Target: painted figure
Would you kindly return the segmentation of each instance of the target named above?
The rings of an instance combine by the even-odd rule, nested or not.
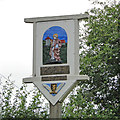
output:
[[[49,93],[51,94],[57,94],[56,90],[57,88],[57,84],[51,84],[51,88],[52,92]]]
[[[51,45],[49,55],[51,56],[51,60],[60,61],[61,61],[60,54],[60,49],[62,45],[61,41],[58,39],[58,34],[54,34],[53,36],[53,40],[51,40]]]

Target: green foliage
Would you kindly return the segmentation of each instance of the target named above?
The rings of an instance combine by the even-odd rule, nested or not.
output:
[[[13,87],[11,82],[10,84],[7,80],[5,83],[7,84],[3,86],[2,92],[2,96],[5,96],[3,97],[5,98],[2,97],[2,104],[1,108],[2,106],[2,111],[3,111],[1,115],[9,117],[11,117],[11,115],[10,115],[12,111],[11,108],[12,105],[11,100]]]
[[[119,25],[120,20],[119,17],[120,11],[119,7],[120,5],[119,3],[117,4],[112,6],[104,5],[104,9],[97,8],[93,8],[90,12],[90,16],[89,21],[85,25],[88,29],[84,32],[87,33],[83,36],[86,41],[85,44],[87,45],[87,49],[82,51],[80,55],[80,64],[81,74],[85,74],[89,75],[90,79],[91,80],[86,83],[90,85],[85,89],[94,95],[88,98],[93,101],[98,105],[100,104],[99,108],[98,109],[105,113],[107,111],[106,115],[120,116],[120,94],[119,96],[120,90],[120,70],[119,55],[120,49],[119,51],[120,45],[119,47],[120,38]]]
[[[66,118],[89,118],[94,117],[92,116],[96,114],[96,109],[94,103],[90,101],[88,103],[87,101],[87,97],[84,96],[86,95],[81,93],[83,93],[81,88],[77,88],[77,90],[72,91],[68,98],[69,100],[69,102],[65,103],[64,101],[63,106],[63,117]]]
[[[67,118],[89,118],[98,119],[98,118],[102,120],[105,119],[109,120],[110,119],[119,119],[120,115],[120,82],[120,70],[119,55],[120,49],[119,51],[120,45],[119,47],[120,37],[120,21],[119,17],[120,13],[120,9],[119,8],[120,4],[111,4],[113,5],[104,4],[100,1],[101,8],[94,8],[89,11],[90,16],[88,21],[87,19],[84,26],[85,28],[83,32],[81,32],[80,37],[82,37],[82,40],[80,40],[80,49],[82,49],[81,53],[80,54],[80,74],[85,74],[89,76],[91,80],[87,81],[81,81],[79,84],[80,89],[77,90],[75,95],[74,90],[69,97],[69,102],[63,104],[63,117]]]
[[[50,50],[50,46],[46,46],[44,42],[43,44],[43,64],[46,64],[50,59],[50,55],[49,54]]]
[[[81,81],[75,90],[74,89],[67,98],[68,102],[64,101],[63,104],[63,118],[81,118],[102,120],[106,119],[107,120],[112,119],[116,120],[119,119],[120,113],[120,68],[119,57],[120,27],[120,20],[119,16],[120,14],[119,3],[111,6],[100,2],[99,4],[104,8],[94,8],[89,11],[90,17],[88,21],[86,20],[85,26],[86,28],[82,35],[82,41],[80,41],[80,47],[83,50],[80,55],[80,74],[86,74],[90,77],[90,81]],[[24,85],[18,90],[14,91],[14,85],[10,82],[7,79],[5,84],[2,88],[2,118],[25,118],[29,119],[36,118],[48,118],[48,107],[42,105],[44,101],[42,99],[42,95],[38,90],[34,88],[34,90],[30,92],[26,92],[26,85]],[[44,62],[49,56],[49,52],[48,52],[50,48],[45,47],[43,52],[47,55],[43,57],[45,58]],[[61,59],[68,53],[63,53],[68,48],[64,46],[61,49],[61,55],[62,53]],[[31,100],[28,105],[27,98],[32,92],[32,96]],[[14,93],[15,97],[12,97]]]
[[[60,57],[62,61],[62,63],[67,63],[67,44],[66,42],[64,46],[63,44],[60,50]]]
[[[2,119],[6,119],[9,118],[14,119],[12,118],[17,119],[17,118],[20,119],[29,119],[44,118],[48,118],[48,106],[43,106],[44,99],[40,92],[35,88],[30,92],[27,92],[27,87],[24,83],[19,89],[17,88],[16,90],[14,83],[12,82],[8,79],[7,78],[3,86],[3,83],[2,85],[2,106],[1,104],[2,108],[2,112],[1,113]],[[31,95],[29,94],[32,94],[32,97],[30,98]],[[29,97],[29,101],[28,99]],[[28,101],[30,102],[27,102]]]
[[[70,119],[75,118],[77,118],[83,120],[87,120],[87,119],[91,120],[95,119],[96,120],[109,120],[113,119],[114,120],[118,120],[119,117],[117,116],[115,116],[113,109],[109,109],[109,108],[104,109],[101,107],[101,103],[97,104],[95,104],[95,101],[90,100],[91,96],[94,96],[89,93],[87,91],[86,93],[85,86],[80,86],[78,87],[77,85],[77,90],[74,89],[71,93],[67,99],[68,99],[68,102],[63,101],[63,111],[62,115],[63,113],[63,118],[72,118]]]

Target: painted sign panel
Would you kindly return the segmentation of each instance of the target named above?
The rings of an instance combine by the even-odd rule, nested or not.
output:
[[[58,26],[53,26],[51,27],[45,31],[44,35],[43,36],[43,65],[48,64],[58,64],[67,63],[67,39],[68,41],[67,37],[67,33],[66,32],[62,27]]]
[[[60,20],[62,21],[57,21],[39,22],[35,23],[33,27],[34,27],[34,34],[33,53],[33,75],[36,76],[48,75],[67,74],[78,75],[79,73],[79,41],[77,31],[80,30],[74,27],[77,25],[79,25],[73,20]],[[53,67],[55,68],[52,68]]]

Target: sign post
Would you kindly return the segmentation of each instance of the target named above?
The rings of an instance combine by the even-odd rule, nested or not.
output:
[[[32,83],[37,87],[50,103],[50,118],[61,118],[61,110],[62,102],[69,93],[75,86],[78,82],[79,81],[83,80],[87,80],[90,78],[86,75],[79,75],[79,20],[88,18],[88,14],[81,14],[77,15],[71,15],[63,16],[47,17],[27,18],[23,20],[27,23],[33,23],[33,75],[32,77],[24,78],[23,81],[25,83]]]
[[[50,118],[62,118],[61,114],[62,110],[61,112],[62,108],[62,103],[58,102],[54,105],[53,106],[50,102]]]

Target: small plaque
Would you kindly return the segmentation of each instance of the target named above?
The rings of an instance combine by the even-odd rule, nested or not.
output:
[[[41,73],[39,74],[44,75],[48,75],[61,74],[69,74],[70,73],[69,66],[51,66],[49,67],[41,67],[40,70]]]
[[[67,80],[67,76],[51,76],[47,77],[42,77],[42,79],[40,80],[45,81],[58,81]]]

